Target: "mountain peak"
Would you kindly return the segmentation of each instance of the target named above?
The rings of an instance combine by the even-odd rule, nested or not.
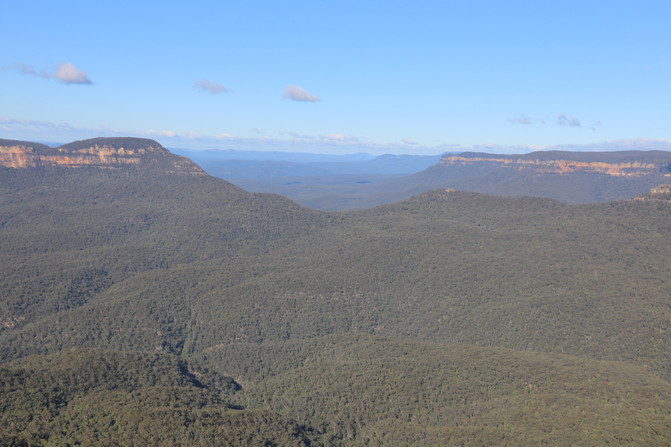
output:
[[[154,167],[164,169],[168,173],[204,175],[203,170],[189,159],[171,153],[157,142],[150,139],[123,137],[114,138],[95,138],[73,142],[54,148],[42,144],[15,140],[0,140],[0,166],[12,168],[27,168],[45,166],[56,166],[70,168],[80,168],[88,166],[110,169],[135,166],[144,167]]]

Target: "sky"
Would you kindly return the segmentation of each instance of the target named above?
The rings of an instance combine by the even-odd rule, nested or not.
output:
[[[135,2],[22,1],[0,0],[0,138],[60,143],[100,136],[134,136],[152,138],[169,148],[260,150],[336,153],[438,153],[461,148],[489,149],[500,152],[523,151],[569,146],[586,148],[669,145],[671,140],[671,1],[654,1],[345,1],[227,1]]]

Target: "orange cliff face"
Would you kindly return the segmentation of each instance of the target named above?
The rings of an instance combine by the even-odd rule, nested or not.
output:
[[[21,145],[14,145],[12,146],[0,146],[0,165],[5,167],[18,168],[34,167],[38,166],[40,157],[35,152],[34,148]]]
[[[0,166],[11,168],[28,168],[42,166],[56,166],[74,168],[89,166],[111,169],[119,168],[123,166],[136,166],[162,161],[166,168],[166,172],[200,175],[205,174],[196,164],[187,159],[172,154],[157,143],[150,140],[145,140],[151,142],[139,148],[136,142],[133,148],[124,147],[118,141],[107,144],[98,144],[94,143],[74,148],[68,145],[57,148],[51,148],[40,145],[33,147],[29,143],[17,142],[10,144],[0,144]]]
[[[444,156],[438,163],[443,166],[464,165],[472,165],[480,163],[498,164],[502,167],[514,168],[518,170],[527,169],[533,169],[539,174],[565,174],[575,172],[586,172],[606,174],[611,176],[632,177],[647,175],[659,171],[662,165],[653,163],[634,161],[618,163],[598,162],[586,162],[560,159],[552,160],[499,158],[493,157]]]
[[[123,148],[118,149],[105,147],[100,148],[97,146],[83,150],[69,151],[58,149],[56,153],[47,155],[41,155],[36,152],[34,148],[22,145],[15,145],[11,146],[0,146],[0,164],[5,167],[20,168],[43,166],[65,166],[70,167],[93,166],[99,166],[101,167],[128,164],[140,164],[140,157],[134,156],[136,151],[127,151]]]
[[[134,165],[140,164],[141,160],[140,156],[148,152],[144,149],[132,150],[128,150],[122,147],[118,148],[108,147],[96,145],[92,147],[82,149],[67,151],[60,148],[57,155],[42,156],[41,161],[43,165],[52,166],[65,166],[72,167],[91,166],[112,167],[125,164]]]

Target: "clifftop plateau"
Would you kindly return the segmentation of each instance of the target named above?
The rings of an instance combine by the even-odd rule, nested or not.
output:
[[[645,152],[637,151],[575,153],[577,152],[546,151],[520,155],[496,155],[480,153],[466,153],[455,155],[446,155],[441,158],[438,165],[447,166],[470,166],[486,164],[491,166],[511,168],[517,170],[534,170],[538,174],[564,174],[576,172],[596,173],[620,177],[637,177],[660,172],[665,176],[671,177],[671,153],[660,151],[649,151]]]
[[[0,166],[11,168],[32,168],[46,166],[56,166],[72,168],[78,168],[89,166],[111,169],[127,166],[158,167],[169,173],[204,175],[203,170],[189,159],[171,153],[154,140],[135,138],[94,138],[70,143],[54,148],[42,144],[24,141],[0,139]]]

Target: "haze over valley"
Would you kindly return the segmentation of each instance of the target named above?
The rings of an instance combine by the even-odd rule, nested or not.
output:
[[[546,151],[521,154],[493,154],[469,152],[447,153],[440,157],[435,156],[388,155],[373,157],[359,154],[315,160],[316,154],[288,154],[255,152],[252,159],[247,153],[223,152],[193,153],[179,151],[192,156],[210,175],[226,179],[248,191],[282,194],[308,207],[330,211],[361,209],[401,200],[416,194],[438,188],[453,188],[503,196],[537,196],[550,198],[573,204],[625,199],[647,192],[650,188],[671,179],[671,152],[663,150],[603,151],[603,145],[600,151]]]

